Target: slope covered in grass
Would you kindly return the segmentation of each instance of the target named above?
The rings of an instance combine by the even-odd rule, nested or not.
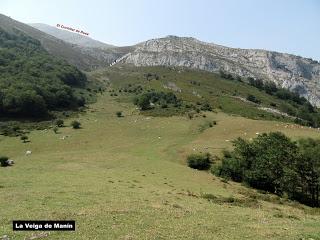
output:
[[[219,113],[208,112],[206,118],[198,117],[191,119],[184,116],[160,117],[150,117],[139,114],[133,104],[119,101],[119,97],[105,93],[84,113],[77,118],[82,124],[82,129],[74,130],[70,127],[60,128],[58,135],[51,131],[34,131],[29,135],[30,143],[23,143],[17,138],[0,136],[0,152],[15,160],[15,167],[0,168],[0,204],[1,208],[0,221],[0,236],[7,235],[13,239],[27,239],[39,233],[31,232],[12,232],[12,219],[75,219],[77,226],[75,232],[50,232],[46,239],[217,239],[320,239],[320,215],[316,210],[267,194],[262,194],[235,183],[223,182],[209,173],[191,169],[186,166],[185,156],[196,151],[209,151],[213,154],[219,154],[221,150],[231,148],[231,140],[241,136],[248,139],[254,137],[257,132],[281,131],[294,138],[306,136],[318,138],[319,132],[313,129],[272,121],[251,120],[246,118]],[[200,133],[198,128],[208,120],[217,120],[217,125]],[[118,118],[115,113],[121,110],[124,117]],[[31,155],[25,156],[26,150],[33,150]],[[65,122],[66,127],[74,119],[70,119]],[[68,134],[69,138],[61,139]]]
[[[226,113],[239,115],[249,118],[256,119],[275,120],[291,122],[296,121],[303,124],[306,124],[311,121],[316,127],[319,123],[319,111],[316,109],[307,110],[307,106],[297,104],[289,99],[282,99],[275,95],[270,94],[247,83],[245,79],[227,79],[222,77],[218,74],[202,71],[190,70],[183,68],[153,67],[134,67],[127,65],[117,65],[113,67],[93,73],[93,75],[104,80],[111,85],[111,95],[117,95],[120,101],[125,101],[130,102],[134,97],[150,91],[165,92],[173,92],[178,98],[183,100],[184,104],[176,108],[155,109],[143,112],[150,115],[169,115],[186,113],[194,111],[202,110],[204,105],[208,104],[215,110],[222,111]]]

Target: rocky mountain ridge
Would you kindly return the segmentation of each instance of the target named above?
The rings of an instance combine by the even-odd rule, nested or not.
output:
[[[64,30],[56,29],[58,33],[50,33],[51,29],[46,28],[41,31],[32,27],[14,20],[4,15],[0,15],[0,27],[8,31],[15,29],[23,32],[33,38],[38,39],[46,50],[50,53],[64,59],[83,70],[89,71],[98,68],[102,68],[111,66],[121,63],[132,64],[136,66],[161,66],[184,67],[214,72],[222,71],[246,78],[252,77],[276,83],[279,87],[283,87],[296,92],[308,99],[314,105],[320,107],[320,62],[311,59],[284,53],[255,49],[247,49],[231,48],[211,43],[202,42],[194,38],[186,37],[168,36],[163,38],[153,39],[143,42],[133,46],[123,47],[116,47],[91,39],[86,38],[75,42],[72,43],[60,35],[65,36]]]
[[[263,50],[230,48],[210,43],[203,42],[194,38],[169,36],[164,38],[152,39],[137,45],[134,51],[129,54],[119,62],[131,64],[138,66],[155,66],[159,65],[166,66],[177,66],[203,70],[213,72],[219,72],[220,70],[243,77],[250,77],[259,78],[265,81],[271,81],[282,87],[287,88],[292,91],[296,91],[302,96],[306,97],[313,105],[320,106],[320,63],[314,60],[289,54]]]

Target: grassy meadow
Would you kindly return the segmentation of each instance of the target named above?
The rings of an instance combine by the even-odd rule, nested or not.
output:
[[[8,156],[16,162],[13,167],[0,168],[0,236],[7,235],[12,239],[138,239],[307,239],[320,239],[320,211],[268,194],[263,194],[236,183],[223,181],[209,173],[188,168],[185,162],[186,155],[195,152],[210,152],[218,157],[222,150],[231,148],[233,139],[240,137],[250,139],[263,132],[281,131],[293,138],[306,137],[319,138],[320,131],[284,122],[250,119],[221,112],[206,112],[206,118],[200,116],[190,120],[184,115],[165,117],[156,117],[140,114],[132,103],[124,96],[113,97],[106,92],[98,97],[98,101],[90,106],[85,113],[80,113],[77,118],[67,119],[63,128],[59,128],[59,133],[55,134],[52,129],[32,131],[29,135],[30,142],[24,143],[17,137],[8,137],[0,136],[0,152]],[[76,220],[76,232],[12,232],[12,220]],[[104,78],[115,88],[122,83],[113,80],[116,74],[112,72]],[[80,120],[82,128],[77,131],[68,126],[73,119]],[[208,121],[216,121],[217,125],[202,131],[198,130]],[[119,118],[115,115],[116,111],[122,111],[124,116]],[[32,150],[32,155],[25,156],[26,150]],[[154,82],[155,87],[160,87],[159,82]],[[223,101],[223,98],[217,97],[215,101]],[[224,105],[234,108],[234,104]]]

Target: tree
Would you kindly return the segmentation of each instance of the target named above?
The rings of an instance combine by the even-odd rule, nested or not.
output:
[[[290,171],[294,166],[298,152],[297,146],[288,138],[283,134],[279,132],[274,132],[276,133],[264,134],[259,135],[252,143],[249,143],[249,157],[244,156],[245,163],[244,179],[250,186],[279,194],[290,191],[289,184],[291,188],[294,181],[291,181],[293,177]]]
[[[303,139],[298,142],[299,150],[300,148],[301,156],[300,161],[297,161],[297,166],[296,168],[298,172],[299,176],[299,189],[301,189],[297,197],[301,200],[299,201],[305,202],[314,207],[320,207],[320,140],[316,140],[309,138],[307,139]]]
[[[253,187],[279,194],[286,192],[291,192],[292,183],[296,184],[294,180],[295,177],[291,171],[294,167],[298,153],[298,147],[282,133],[276,132],[275,133],[263,134],[260,135],[251,142],[245,140],[240,138],[234,141],[234,151],[223,158],[220,168],[220,175],[236,181],[243,181]]]
[[[320,140],[308,139],[301,139],[297,143],[292,141],[283,134],[275,131],[274,133],[262,134],[250,142],[240,138],[234,141],[234,150],[231,152],[225,152],[221,164],[213,167],[213,173],[221,177],[230,178],[235,181],[243,182],[252,187],[271,192],[280,195],[286,194],[291,199],[297,200],[313,207],[320,207]]]

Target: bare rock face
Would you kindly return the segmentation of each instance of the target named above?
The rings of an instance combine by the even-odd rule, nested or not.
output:
[[[287,88],[292,91],[295,91],[306,98],[313,104],[320,107],[320,63],[314,60],[288,54],[281,53],[262,50],[248,49],[235,49],[209,43],[202,42],[193,38],[170,36],[163,38],[150,40],[137,45],[134,51],[126,55],[126,57],[121,59],[121,62],[132,64],[139,66],[178,66],[204,70],[214,72],[221,70],[244,77],[252,77],[274,82],[281,87]]]

